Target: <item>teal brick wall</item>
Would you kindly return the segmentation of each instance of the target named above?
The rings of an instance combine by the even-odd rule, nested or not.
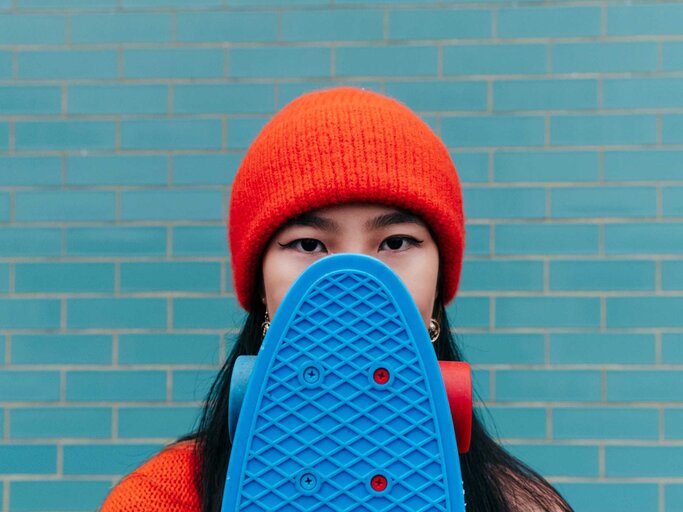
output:
[[[230,186],[245,149],[275,111],[304,91],[337,84],[353,84],[390,94],[416,110],[447,144],[463,180],[468,246],[459,293],[448,314],[474,372],[480,413],[494,436],[558,486],[578,511],[683,512],[683,92],[683,3],[670,1],[354,0],[0,0],[0,512],[94,511],[117,480],[171,440],[193,429],[205,394],[243,317],[234,297],[224,223]]]

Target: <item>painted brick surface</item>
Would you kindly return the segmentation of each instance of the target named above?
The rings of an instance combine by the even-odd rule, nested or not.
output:
[[[683,511],[683,178],[683,6],[681,2],[456,0],[0,0],[0,511],[95,510],[117,479],[169,442],[193,429],[207,391],[244,318],[234,296],[225,226],[230,186],[247,147],[274,112],[302,93],[336,84],[352,84],[392,95],[412,108],[442,137],[462,179],[467,224],[465,258],[458,296],[446,309],[462,350],[473,366],[478,412],[489,430],[513,452],[553,481],[578,511]]]

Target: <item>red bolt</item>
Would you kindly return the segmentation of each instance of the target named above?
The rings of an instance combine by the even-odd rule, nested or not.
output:
[[[387,486],[387,478],[382,475],[376,475],[372,478],[371,483],[372,489],[378,492],[381,492],[385,490]]]
[[[388,370],[384,368],[378,368],[374,373],[374,379],[376,383],[382,385],[386,384],[389,380],[390,376],[390,374]]]

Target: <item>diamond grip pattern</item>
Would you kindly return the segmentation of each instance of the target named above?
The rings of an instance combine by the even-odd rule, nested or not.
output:
[[[363,511],[374,512],[396,510],[409,512],[462,510],[449,498],[446,463],[453,463],[445,457],[437,414],[450,414],[436,409],[423,363],[415,346],[416,341],[429,342],[427,338],[416,340],[387,288],[374,277],[363,272],[346,271],[327,274],[313,286],[295,309],[279,340],[266,337],[265,344],[278,343],[266,374],[245,442],[245,455],[241,475],[241,487],[234,510],[244,512],[281,511]],[[389,382],[378,384],[372,376],[380,368],[389,370]],[[377,491],[370,484],[377,475],[384,475],[386,488]]]

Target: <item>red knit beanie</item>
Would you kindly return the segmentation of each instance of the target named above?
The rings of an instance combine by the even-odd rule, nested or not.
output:
[[[228,228],[235,292],[242,307],[248,310],[258,289],[256,280],[264,249],[272,236],[284,222],[305,212],[332,205],[355,202],[375,203],[404,209],[420,216],[430,228],[438,245],[442,272],[442,296],[445,304],[452,300],[457,290],[464,252],[465,230],[461,188],[455,167],[445,146],[424,121],[402,103],[378,93],[354,87],[338,87],[307,93],[290,102],[265,125],[244,156],[232,186]]]

